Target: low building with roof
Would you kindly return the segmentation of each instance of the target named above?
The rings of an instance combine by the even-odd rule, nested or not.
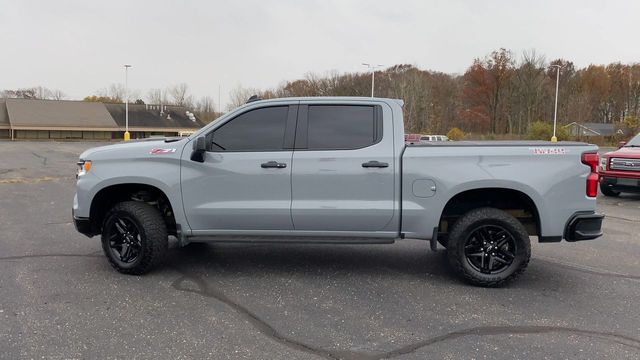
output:
[[[11,99],[0,100],[0,137],[15,139],[70,139],[101,140],[122,139],[125,131],[125,104],[105,104],[97,102],[93,102],[58,100]],[[193,132],[205,125],[185,107],[162,105],[147,105],[129,104],[129,130],[132,139],[153,136],[172,136]]]
[[[9,118],[7,112],[6,102],[4,99],[0,99],[0,139],[3,139],[10,138],[10,127]]]
[[[154,135],[179,134],[183,132],[192,132],[204,125],[188,110],[184,107],[169,105],[151,105],[129,104],[129,130],[132,136],[147,137]],[[119,127],[125,128],[126,120],[125,106],[121,104],[105,104],[106,109]]]
[[[613,136],[616,132],[614,124],[610,123],[581,123],[573,122],[562,127],[567,129],[570,135],[575,136],[584,136],[588,137],[597,136]]]

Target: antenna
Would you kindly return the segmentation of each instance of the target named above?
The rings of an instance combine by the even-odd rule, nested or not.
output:
[[[253,102],[263,100],[257,96],[259,95],[253,95],[247,100],[246,104]]]

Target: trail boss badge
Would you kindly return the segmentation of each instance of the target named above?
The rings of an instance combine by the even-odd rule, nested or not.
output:
[[[155,155],[159,155],[175,153],[177,149],[173,148],[155,148],[150,151],[150,154]]]

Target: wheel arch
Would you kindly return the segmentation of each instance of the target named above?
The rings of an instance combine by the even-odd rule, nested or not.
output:
[[[159,209],[167,226],[169,234],[177,236],[180,230],[179,224],[176,220],[176,211],[182,208],[175,205],[167,195],[165,191],[156,186],[147,183],[133,182],[125,182],[106,185],[96,192],[91,201],[89,216],[93,232],[97,234],[101,233],[103,221],[106,215],[111,208],[118,203],[131,200],[145,202]]]
[[[440,233],[446,236],[450,227],[459,217],[472,210],[483,207],[493,207],[508,212],[522,222],[525,226],[530,235],[541,235],[541,216],[536,201],[530,196],[522,190],[506,187],[480,187],[478,188],[466,189],[458,192],[448,200],[442,210],[438,224]]]

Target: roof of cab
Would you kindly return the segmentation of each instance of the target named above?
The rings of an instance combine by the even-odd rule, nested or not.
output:
[[[317,97],[288,97],[267,99],[253,100],[244,104],[239,107],[249,106],[247,105],[253,106],[257,104],[282,103],[309,102],[359,102],[357,101],[366,102],[376,101],[397,104],[403,107],[404,101],[400,99],[369,97],[341,96],[319,96]]]

